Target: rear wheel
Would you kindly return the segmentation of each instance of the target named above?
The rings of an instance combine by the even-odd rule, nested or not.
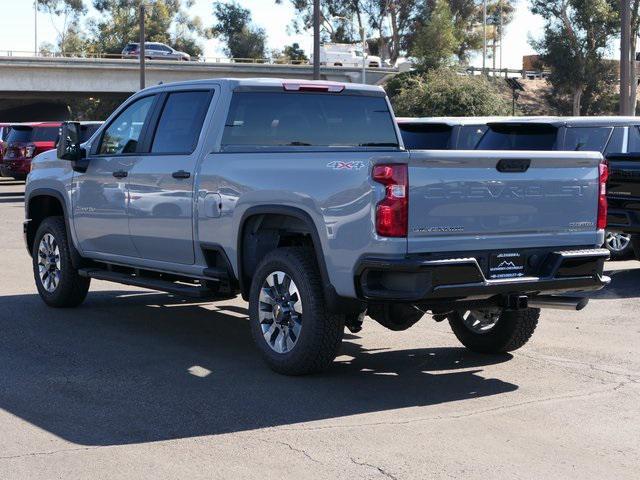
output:
[[[86,297],[90,284],[90,279],[81,277],[73,266],[71,261],[70,246],[65,223],[62,217],[49,217],[44,220],[37,230],[32,252],[32,258],[34,277],[39,294],[46,304],[53,307],[75,307],[82,303]]]
[[[266,362],[274,371],[289,375],[299,375],[317,372],[326,369],[335,359],[342,340],[345,320],[344,316],[332,314],[326,310],[319,272],[314,260],[315,256],[311,250],[306,248],[280,248],[268,254],[260,264],[253,278],[249,303],[251,328],[253,339]]]
[[[613,232],[607,231],[605,238],[605,247],[610,251],[612,259],[621,259],[629,257],[633,253],[633,248],[631,242],[631,234],[627,234],[619,232]]]
[[[463,345],[470,350],[481,353],[503,353],[519,349],[526,344],[531,337],[537,325],[540,313],[539,309],[528,308],[523,310],[509,311],[496,308],[478,311],[461,311],[455,312],[449,316],[449,322],[454,334]]]

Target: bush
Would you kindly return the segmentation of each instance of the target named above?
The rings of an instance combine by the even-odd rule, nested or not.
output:
[[[451,69],[443,68],[420,74],[411,73],[397,76],[393,78],[385,85],[397,116],[419,117],[424,116],[485,116],[512,115],[511,103],[500,90],[497,82],[504,82],[500,79],[491,79],[481,76],[474,76],[462,75]]]

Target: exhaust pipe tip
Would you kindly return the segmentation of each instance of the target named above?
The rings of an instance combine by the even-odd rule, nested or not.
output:
[[[541,295],[529,298],[529,307],[534,308],[546,308],[579,311],[585,308],[589,302],[589,299],[585,297],[577,297],[547,296]]]

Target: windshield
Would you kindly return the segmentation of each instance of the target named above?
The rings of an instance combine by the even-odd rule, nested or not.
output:
[[[519,150],[542,151],[556,150],[558,129],[552,125],[532,124],[525,124],[521,125],[490,125],[488,130],[477,145],[476,149],[481,150]]]
[[[419,124],[405,123],[399,125],[405,148],[412,150],[440,150],[449,149],[452,133],[452,127],[445,124]]]
[[[593,151],[604,152],[607,145],[613,129],[612,127],[569,127],[566,131],[564,150],[571,151]]]
[[[275,92],[236,92],[233,96],[223,135],[222,146],[226,149],[245,146],[260,147],[389,147],[398,148],[399,145],[393,120],[385,97],[360,95]]]
[[[13,126],[10,131],[6,141],[9,143],[16,142],[24,143],[33,142],[54,142],[57,140],[59,133],[59,127],[55,126],[40,127],[20,126]]]

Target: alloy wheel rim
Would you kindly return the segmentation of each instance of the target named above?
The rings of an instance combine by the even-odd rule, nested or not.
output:
[[[42,238],[39,244],[38,251],[38,272],[41,284],[47,292],[52,293],[56,290],[60,282],[61,269],[60,250],[55,238],[51,233],[46,233]]]
[[[462,314],[462,320],[467,329],[477,334],[484,334],[490,332],[497,324],[500,317],[500,313],[498,309],[493,310],[474,311],[467,311]]]
[[[608,249],[615,252],[620,252],[626,249],[629,245],[631,241],[631,235],[627,234],[620,233],[608,232],[605,241]]]
[[[298,288],[292,278],[287,274],[281,271],[274,271],[267,276],[261,288],[259,299],[259,322],[264,339],[271,349],[277,353],[282,354],[290,352],[298,341],[302,327],[303,314],[301,297]]]

